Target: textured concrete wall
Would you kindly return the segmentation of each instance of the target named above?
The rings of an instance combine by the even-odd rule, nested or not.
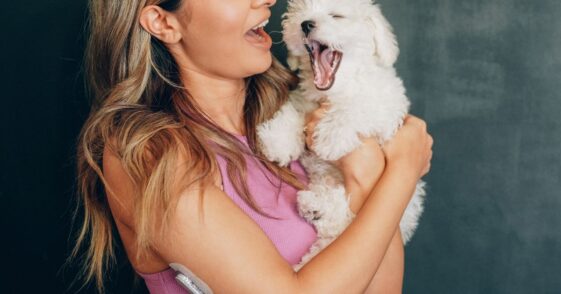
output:
[[[479,0],[463,1],[441,0],[380,0],[384,13],[393,25],[400,44],[401,53],[397,66],[413,102],[412,113],[425,119],[435,140],[433,160],[430,174],[425,178],[429,185],[426,210],[416,235],[406,250],[405,293],[559,293],[561,286],[561,136],[561,124],[558,119],[561,109],[559,85],[561,81],[561,0]],[[286,54],[280,43],[274,51],[282,59]],[[277,17],[285,8],[285,1],[277,3]]]

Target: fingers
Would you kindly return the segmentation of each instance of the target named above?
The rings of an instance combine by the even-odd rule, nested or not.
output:
[[[319,107],[313,111],[306,114],[306,122],[308,122],[311,120],[317,120],[324,116],[326,111],[330,108],[331,104],[327,102],[321,102],[320,104],[319,102]]]
[[[432,137],[431,135],[427,133],[428,149],[428,157],[426,165],[421,175],[422,176],[426,175],[430,170],[433,153],[432,147],[434,142]]]
[[[426,175],[430,170],[432,157],[433,153],[432,148],[434,141],[433,137],[427,132],[427,125],[425,121],[413,115],[409,114],[405,117],[404,122],[404,124],[412,124],[420,126],[422,131],[426,134],[426,140],[427,156],[426,163],[425,167],[422,172],[421,175],[422,176]]]
[[[411,114],[407,114],[405,118],[404,117],[404,122],[409,123],[418,124],[418,125],[426,127],[426,122],[418,117]]]
[[[427,174],[428,174],[428,173],[430,170],[430,165],[431,167],[430,161],[427,166],[425,168],[421,174],[421,177]]]

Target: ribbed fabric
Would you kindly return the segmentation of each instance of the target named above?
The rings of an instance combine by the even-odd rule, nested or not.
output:
[[[222,177],[224,192],[249,216],[257,223],[272,242],[285,260],[292,265],[297,264],[318,236],[313,226],[308,223],[298,214],[296,206],[296,189],[286,183],[282,183],[279,194],[280,179],[272,174],[261,164],[256,160],[248,156],[245,157],[247,164],[247,181],[248,187],[257,205],[266,213],[279,219],[270,219],[259,214],[246,204],[235,190],[227,174],[227,162],[219,155],[217,159]],[[178,285],[175,279],[175,273],[173,269],[169,268],[161,272],[150,274],[137,273],[144,279],[151,294],[181,294],[189,292]],[[299,161],[292,161],[289,167],[295,172],[303,183],[309,182],[305,172]],[[238,139],[247,145],[247,140],[245,136],[237,135]]]

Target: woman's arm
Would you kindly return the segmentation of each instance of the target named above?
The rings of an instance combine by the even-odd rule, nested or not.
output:
[[[367,294],[394,294],[402,293],[404,270],[404,247],[399,228],[394,235],[387,251],[375,275],[372,279],[367,289],[364,293]]]
[[[396,231],[379,267],[364,293],[367,294],[385,294],[402,293],[404,270],[404,247],[399,227]]]
[[[346,180],[346,191],[352,195],[350,199],[350,208],[357,215],[372,189],[378,182],[383,173],[385,166],[385,159],[383,153],[376,140],[371,138],[363,140],[363,144],[360,148],[369,148],[378,152],[360,152],[360,150],[351,156],[357,156],[361,157],[362,161],[350,160],[353,162],[369,162],[363,166],[354,166],[354,169],[360,169],[362,174],[367,176],[363,176],[361,186],[355,180],[349,179]],[[379,267],[364,293],[369,294],[393,294],[402,293],[404,269],[404,246],[401,236],[401,232],[398,227]],[[349,158],[342,161],[347,162]],[[365,192],[364,189],[371,189]]]
[[[429,171],[432,154],[431,148],[433,143],[432,137],[426,131],[426,123],[409,114],[404,121],[404,125],[392,140],[383,144],[384,152],[381,151],[375,138],[362,138],[363,144],[351,153],[335,162],[344,175],[346,189],[352,196],[350,205],[353,212],[358,213],[367,198],[364,197],[378,181],[386,165],[384,156],[393,167],[398,160],[410,167],[416,167],[419,172],[416,177],[421,177]],[[404,250],[400,230],[396,228],[392,241],[376,273],[365,293],[401,293],[402,289],[404,266]],[[306,142],[308,146],[313,146],[313,130],[318,121],[323,117],[325,109],[329,108],[329,104],[322,104],[320,108],[307,115],[307,127],[310,131],[307,135]]]
[[[216,186],[207,187],[204,194],[204,205],[199,209],[201,202],[198,191],[192,190],[183,191],[180,195],[175,214],[166,230],[162,231],[155,241],[153,248],[167,263],[177,262],[185,266],[202,278],[216,293],[251,293],[255,292],[272,293],[362,293],[366,288],[379,267],[398,226],[399,221],[412,194],[419,176],[418,171],[409,164],[405,164],[400,160],[388,165],[379,181],[353,222],[340,236],[299,271],[295,273],[292,268],[280,255],[272,243],[255,222],[251,219]],[[115,166],[115,160],[110,160],[103,168],[109,183],[117,194],[110,196],[120,199],[135,199],[129,181],[114,180],[126,178],[121,168]],[[183,163],[188,158],[179,158],[178,176],[185,172]]]
[[[338,238],[296,273],[280,255],[272,243],[255,222],[251,219],[216,186],[209,186],[204,193],[204,205],[200,206],[199,191],[193,190],[180,191],[177,205],[168,227],[164,231],[161,221],[161,215],[156,214],[156,231],[161,234],[154,236],[153,250],[167,263],[180,263],[196,273],[217,293],[227,292],[242,293],[250,292],[283,293],[363,293],[379,267],[399,224],[400,219],[413,193],[417,180],[424,172],[420,172],[430,160],[432,140],[420,120],[407,120],[391,142],[383,147],[387,160],[387,166],[378,183],[364,204],[354,221]],[[136,199],[131,182],[121,165],[119,159],[107,151],[104,155],[103,169],[108,184],[115,194],[109,193],[110,202],[126,205],[123,209],[111,207],[115,218],[134,228],[134,215],[126,213],[133,210],[131,199]],[[179,179],[185,172],[186,155],[181,153],[176,170]]]
[[[381,264],[391,241],[396,233],[399,221],[414,189],[417,178],[409,173],[405,167],[388,165],[381,178],[357,215],[355,219],[343,233],[335,241],[300,270],[299,275],[306,277],[316,271],[321,273],[320,283],[332,283],[329,287],[321,290],[330,293],[338,293],[342,292],[349,293],[362,293],[366,288]],[[314,281],[307,282],[311,285],[319,287]],[[353,277],[352,281],[347,279]]]

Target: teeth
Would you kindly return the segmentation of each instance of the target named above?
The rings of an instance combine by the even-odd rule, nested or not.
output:
[[[268,19],[264,21],[260,24],[254,27],[252,30],[256,30],[262,27],[264,27],[268,24],[269,20]]]

